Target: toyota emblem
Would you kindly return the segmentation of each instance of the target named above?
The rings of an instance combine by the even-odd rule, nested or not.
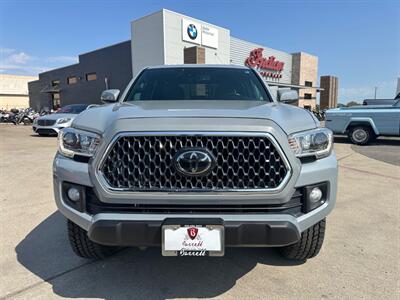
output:
[[[215,160],[212,154],[208,150],[202,149],[187,149],[187,148],[180,151],[176,154],[174,159],[176,170],[180,173],[187,176],[197,176],[204,175],[211,171],[215,164]]]

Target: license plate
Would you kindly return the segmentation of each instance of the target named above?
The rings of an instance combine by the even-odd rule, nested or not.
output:
[[[162,256],[224,256],[224,227],[220,225],[164,225],[162,228]]]

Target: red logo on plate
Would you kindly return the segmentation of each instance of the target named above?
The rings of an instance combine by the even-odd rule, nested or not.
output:
[[[191,227],[187,229],[188,234],[191,239],[194,240],[196,237],[198,233],[198,228],[192,227]]]

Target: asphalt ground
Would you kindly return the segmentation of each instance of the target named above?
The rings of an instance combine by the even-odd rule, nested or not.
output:
[[[30,127],[0,124],[0,299],[171,299],[194,298],[239,299],[400,299],[400,206],[400,167],[361,154],[352,146],[344,142],[334,144],[339,161],[339,184],[337,205],[327,220],[327,230],[324,245],[318,256],[305,262],[293,262],[283,259],[272,249],[228,248],[223,258],[187,258],[161,257],[160,249],[152,248],[142,251],[135,249],[126,249],[106,260],[87,260],[76,257],[69,246],[66,233],[66,222],[63,216],[57,212],[52,193],[52,162],[56,149],[56,139],[33,136]]]
[[[368,157],[374,159],[391,164],[398,166],[400,166],[400,137],[380,137],[373,142],[367,145],[363,146],[355,145],[351,145],[352,150]],[[335,136],[335,143],[349,143],[347,137],[341,136]]]

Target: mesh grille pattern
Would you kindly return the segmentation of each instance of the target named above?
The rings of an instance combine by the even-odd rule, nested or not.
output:
[[[38,120],[37,124],[40,126],[51,126],[55,124],[56,120],[49,120],[46,119],[42,120]]]
[[[110,187],[137,191],[191,191],[195,190],[212,191],[242,189],[267,189],[276,188],[287,175],[288,170],[275,147],[267,137],[213,136],[121,136],[114,144],[106,156],[100,168],[106,181]],[[196,177],[182,175],[174,168],[174,157],[179,150],[193,147],[207,149],[214,155],[216,163],[210,174]]]

